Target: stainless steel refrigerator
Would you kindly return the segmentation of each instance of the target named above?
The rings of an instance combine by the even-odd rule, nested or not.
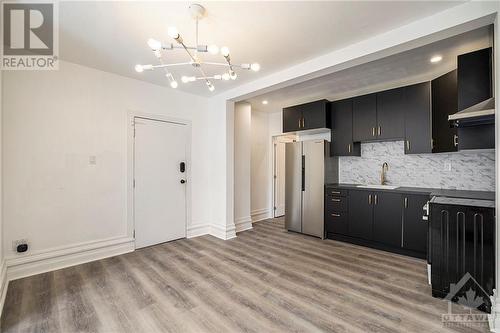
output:
[[[287,230],[314,236],[324,238],[324,158],[325,144],[323,140],[311,140],[309,141],[286,143],[285,157],[285,226]]]

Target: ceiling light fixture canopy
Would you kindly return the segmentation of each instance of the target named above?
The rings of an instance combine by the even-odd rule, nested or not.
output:
[[[251,70],[256,72],[260,70],[260,65],[257,63],[237,65],[231,62],[229,47],[225,46],[220,48],[216,45],[203,45],[198,42],[198,28],[199,20],[206,16],[206,11],[204,7],[198,4],[193,4],[188,7],[191,15],[196,22],[196,45],[192,46],[185,44],[183,39],[175,27],[168,27],[167,34],[178,44],[164,44],[157,40],[151,38],[146,42],[160,63],[156,65],[143,65],[139,64],[135,66],[135,70],[140,73],[147,70],[153,70],[162,67],[172,88],[177,88],[178,84],[168,67],[189,65],[198,69],[201,75],[197,77],[193,76],[181,76],[181,82],[184,83],[194,82],[200,80],[205,81],[209,91],[214,91],[215,88],[211,80],[236,80],[238,76],[235,69]],[[171,51],[175,49],[183,49],[189,57],[189,61],[180,63],[164,63],[162,55],[162,51]],[[226,62],[205,62],[199,57],[199,53],[207,53],[216,54],[220,53],[224,58]],[[212,65],[226,68],[224,73],[210,76],[206,74],[203,65]]]

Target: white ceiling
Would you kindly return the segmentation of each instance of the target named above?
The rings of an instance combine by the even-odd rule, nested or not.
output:
[[[258,96],[246,100],[252,104],[252,109],[263,112],[276,112],[281,111],[283,107],[294,105],[325,98],[329,100],[336,100],[425,81],[433,79],[456,68],[458,55],[488,47],[492,45],[492,31],[490,26],[479,29],[434,43],[368,63],[353,67]],[[440,55],[444,58],[438,63],[431,63],[430,58],[435,55]],[[267,106],[262,104],[262,100],[268,100]]]
[[[217,93],[264,75],[395,28],[421,18],[457,5],[462,2],[437,1],[391,2],[378,1],[358,2],[309,2],[283,1],[273,2],[256,1],[252,2],[202,2],[209,15],[200,22],[200,43],[226,45],[231,49],[231,59],[236,63],[259,62],[262,68],[259,73],[243,71],[237,81],[215,82]],[[194,44],[194,21],[190,18],[187,8],[190,2],[96,1],[61,1],[59,10],[60,54],[61,59],[125,76],[167,86],[168,82],[160,71],[137,73],[133,69],[137,63],[148,64],[156,60],[146,44],[147,39],[152,37],[170,43],[166,32],[167,26],[176,26],[187,42]],[[188,84],[180,84],[179,89],[192,93],[207,96],[211,94],[202,81]],[[167,53],[168,62],[186,61],[186,55],[180,50]],[[172,71],[180,82],[180,75],[195,75],[194,68],[186,67]],[[207,70],[208,75],[219,73],[221,69],[212,67]],[[223,60],[221,56],[210,56],[204,60]]]

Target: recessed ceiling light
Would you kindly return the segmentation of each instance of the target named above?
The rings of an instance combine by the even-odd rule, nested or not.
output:
[[[268,103],[268,101],[267,100],[263,100],[262,103],[262,104],[267,105]]]
[[[442,60],[442,56],[438,55],[437,56],[433,56],[430,60],[431,63],[436,63],[441,61]]]

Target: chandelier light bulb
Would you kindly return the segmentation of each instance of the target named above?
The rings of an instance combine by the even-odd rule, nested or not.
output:
[[[179,38],[179,34],[177,28],[175,27],[169,27],[167,31],[169,36],[174,39],[175,39]]]
[[[138,63],[135,67],[135,71],[139,73],[143,72],[144,70],[143,66],[139,64]]]
[[[209,91],[214,91],[215,89],[215,88],[211,82],[207,80],[206,82],[207,88],[208,86]]]
[[[181,79],[182,82],[185,83],[192,82],[196,81],[196,77],[192,76],[182,76]]]
[[[221,78],[223,79],[221,80],[226,80],[226,81],[230,79],[230,74],[226,72],[227,73],[222,74]]]
[[[218,46],[213,44],[207,47],[207,49],[209,53],[214,55],[218,54],[219,50]]]
[[[154,51],[159,51],[161,48],[162,47],[161,42],[152,38],[150,38],[147,42],[148,46]]]
[[[177,81],[173,80],[175,81],[171,81],[170,84],[171,88],[175,88],[174,89],[178,87],[178,85]]]
[[[231,70],[230,77],[232,80],[236,80],[237,76],[236,72],[232,71]]]
[[[221,55],[223,55],[225,57],[229,56],[229,48],[225,46],[223,47],[221,47],[220,51]]]
[[[253,63],[253,65],[252,63],[250,67],[251,69],[251,70],[256,72],[260,70],[260,65],[257,63]]]

